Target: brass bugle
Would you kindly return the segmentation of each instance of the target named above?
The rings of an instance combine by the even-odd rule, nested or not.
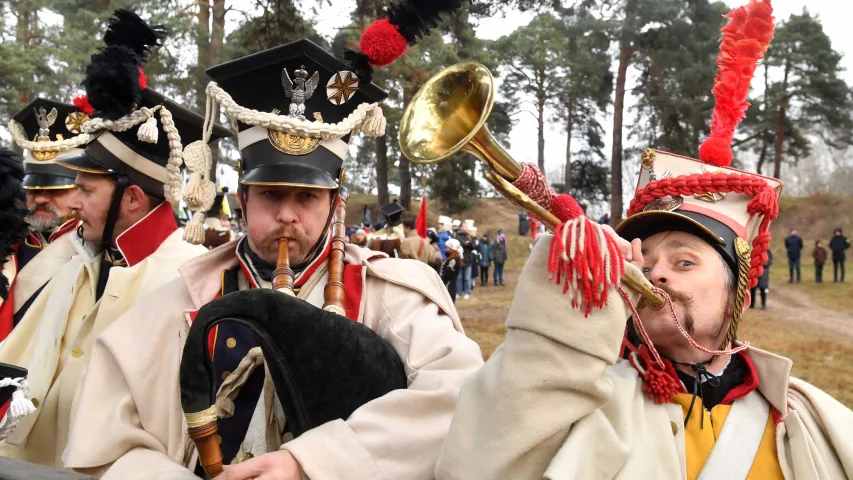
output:
[[[511,184],[522,174],[522,168],[493,137],[486,124],[495,100],[494,78],[488,68],[476,62],[464,62],[449,67],[429,79],[414,96],[403,112],[399,133],[401,152],[412,162],[418,164],[428,164],[440,162],[459,152],[466,152],[488,165],[484,176],[503,196],[541,220],[553,231],[559,223],[558,218]],[[650,283],[625,275],[622,279],[622,283],[642,295],[651,309],[661,309],[665,304],[664,297],[653,291]]]
[[[272,286],[274,290],[293,296],[295,296],[294,290],[294,282],[295,274],[290,266],[289,257],[288,238],[283,238],[279,240],[278,256],[275,269],[273,273]]]

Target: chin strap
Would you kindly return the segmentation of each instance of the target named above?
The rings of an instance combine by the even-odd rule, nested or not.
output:
[[[101,261],[101,268],[99,273],[95,300],[98,301],[101,297],[105,289],[109,274],[110,269],[114,264],[106,257],[111,244],[116,222],[118,218],[119,209],[125,190],[128,185],[128,180],[126,174],[119,174],[116,179],[116,183],[105,225],[102,239],[103,249]]]

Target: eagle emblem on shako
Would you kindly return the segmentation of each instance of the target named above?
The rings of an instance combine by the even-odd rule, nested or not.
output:
[[[311,98],[315,90],[319,83],[319,72],[315,72],[308,80],[308,74],[304,65],[294,72],[295,80],[291,80],[286,68],[282,70],[282,83],[287,97],[291,99],[288,116],[304,120],[305,108],[305,101]]]

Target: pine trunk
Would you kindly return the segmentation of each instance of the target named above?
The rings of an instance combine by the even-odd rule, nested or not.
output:
[[[622,196],[622,131],[626,75],[633,50],[626,40],[622,40],[620,50],[615,92],[614,107],[613,139],[612,144],[611,171],[611,225],[618,225],[622,218],[623,205]]]
[[[781,179],[781,164],[784,142],[784,128],[787,106],[789,99],[787,87],[788,78],[791,66],[789,61],[786,61],[781,91],[782,96],[780,100],[778,110],[776,143],[774,165],[774,178]]]
[[[564,184],[565,192],[568,193],[571,187],[572,176],[571,178],[571,147],[573,131],[573,114],[574,98],[570,95],[567,107],[567,120],[566,131],[567,135],[566,148],[566,159],[564,175]]]
[[[406,210],[411,211],[411,205],[412,185],[410,160],[401,154],[398,162],[398,173],[400,181],[400,187],[399,204]],[[417,87],[409,80],[404,88],[404,105],[408,104],[414,96]]]
[[[545,175],[545,166],[544,149],[545,145],[544,136],[544,110],[546,105],[545,78],[545,71],[541,71],[537,73],[537,111],[538,115],[537,119],[538,129],[538,162],[539,170]]]
[[[378,202],[380,207],[390,203],[390,199],[388,189],[388,170],[387,147],[387,140],[385,134],[375,138],[376,170],[378,197]]]
[[[35,24],[34,18],[36,13],[34,8],[30,1],[20,0],[17,6],[16,39],[16,43],[21,47],[21,50],[26,51],[30,50],[34,33],[32,28]],[[27,104],[31,101],[32,93],[28,88],[23,87],[18,90],[17,101],[19,106],[23,106]],[[25,85],[29,82],[21,82]]]
[[[769,132],[765,131],[762,137],[762,145],[759,157],[756,168],[756,173],[762,174],[763,166],[766,160],[769,143]]]

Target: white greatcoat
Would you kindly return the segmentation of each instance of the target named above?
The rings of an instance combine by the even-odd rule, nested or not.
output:
[[[586,317],[570,307],[570,297],[562,294],[562,287],[548,281],[547,258],[551,236],[537,243],[523,271],[507,323],[507,340],[463,391],[436,471],[438,479],[475,480],[510,479],[682,479],[686,477],[682,406],[675,404],[656,404],[642,390],[641,378],[628,362],[617,359],[629,309],[616,291],[611,291],[607,307]],[[776,450],[785,479],[814,479],[835,480],[853,477],[853,412],[817,388],[791,376],[792,361],[752,347],[750,355],[758,373],[760,395],[783,415],[776,427]],[[634,266],[625,264],[636,276],[641,274]]]
[[[479,346],[464,335],[455,309],[443,284],[433,270],[418,261],[380,258],[371,260],[377,253],[347,244],[345,263],[362,265],[363,291],[358,321],[373,329],[393,346],[404,362],[409,385],[407,389],[394,391],[359,408],[346,420],[337,420],[324,424],[281,446],[295,456],[307,477],[313,480],[362,479],[413,480],[433,478],[435,465],[449,425],[461,386],[483,365]],[[194,479],[195,447],[188,437],[179,394],[179,365],[190,322],[189,314],[214,298],[220,289],[222,271],[236,266],[235,240],[181,266],[181,278],[172,282],[111,325],[96,342],[64,459],[65,466],[109,479]],[[323,262],[300,289],[298,297],[318,307],[323,304],[323,290],[327,280],[327,264]]]
[[[61,468],[61,456],[65,447],[72,413],[78,405],[77,394],[91,356],[92,346],[98,334],[108,325],[131,307],[134,302],[155,290],[178,275],[178,265],[207,250],[182,241],[183,231],[176,227],[170,205],[163,203],[118,237],[117,243],[129,263],[126,267],[112,267],[103,295],[98,303],[94,300],[102,253],[96,254],[74,234],[67,235],[78,253],[67,262],[42,291],[14,330],[0,348],[0,361],[28,368],[29,394],[37,408],[34,414],[21,418],[14,432],[0,444],[0,455]]]

